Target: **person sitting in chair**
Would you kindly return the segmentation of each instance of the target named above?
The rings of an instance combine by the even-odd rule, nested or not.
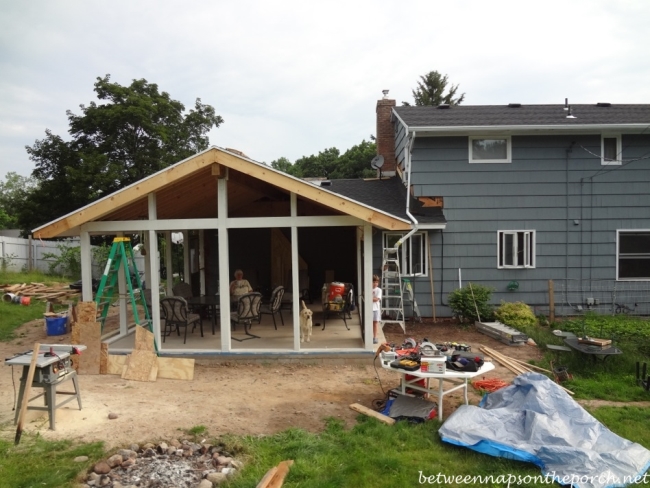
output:
[[[253,291],[253,289],[250,284],[246,279],[243,279],[243,272],[241,269],[237,269],[234,274],[235,280],[230,283],[230,293],[232,302],[237,302],[240,296],[244,295]]]

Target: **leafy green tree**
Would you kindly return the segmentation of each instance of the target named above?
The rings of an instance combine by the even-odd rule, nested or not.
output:
[[[376,143],[363,140],[360,144],[353,146],[340,156],[335,170],[331,176],[333,178],[367,178],[376,176],[376,171],[370,167],[370,163],[377,154]]]
[[[375,142],[363,140],[360,144],[353,146],[342,154],[337,148],[331,148],[320,151],[317,155],[305,156],[299,159],[293,164],[284,156],[270,163],[272,167],[291,175],[302,178],[315,177],[326,177],[334,179],[372,177],[376,175],[376,171],[370,168],[370,162],[376,155],[376,146]]]
[[[294,168],[290,160],[285,157],[280,157],[280,158],[271,162],[271,167],[280,171],[284,172],[288,174],[293,174]]]
[[[158,86],[143,79],[135,80],[128,87],[110,82],[110,75],[97,78],[94,90],[100,103],[93,101],[87,106],[81,105],[81,114],[77,115],[67,111],[71,141],[66,141],[46,129],[46,137],[26,149],[30,158],[37,165],[32,174],[41,187],[30,195],[19,216],[19,222],[24,233],[35,227],[65,214],[137,181],[208,147],[208,131],[224,122],[211,105],[204,104],[197,98],[193,109],[186,113],[184,105],[170,97],[168,93],[159,91]]]
[[[28,195],[36,189],[37,185],[36,180],[30,177],[22,176],[14,172],[10,172],[6,174],[5,181],[0,181],[0,228],[16,228],[18,224],[17,216],[19,211],[24,205]]]
[[[415,106],[438,106],[443,104],[454,105],[460,105],[464,99],[466,93],[462,93],[460,96],[456,97],[459,85],[451,85],[446,94],[445,91],[449,83],[447,74],[443,75],[436,71],[433,71],[421,76],[416,88],[412,91]],[[405,106],[410,106],[411,104],[407,102],[401,102]]]

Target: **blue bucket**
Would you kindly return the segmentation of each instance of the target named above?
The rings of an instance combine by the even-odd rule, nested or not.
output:
[[[48,336],[64,335],[66,332],[67,315],[63,317],[46,317],[46,331]]]

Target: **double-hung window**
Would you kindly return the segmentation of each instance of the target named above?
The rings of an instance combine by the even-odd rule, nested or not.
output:
[[[427,260],[427,232],[416,232],[400,245],[398,249],[398,254],[400,262],[400,271],[402,275],[421,276],[426,276],[428,263]],[[407,233],[387,232],[383,234],[384,244],[384,248],[392,248],[396,247],[397,241],[403,237]]]
[[[469,163],[510,163],[512,160],[512,153],[511,140],[510,136],[477,137],[469,136]]]
[[[498,268],[535,268],[535,230],[513,231],[498,231]]]
[[[650,280],[650,229],[645,229],[641,230],[617,230],[617,280]]]

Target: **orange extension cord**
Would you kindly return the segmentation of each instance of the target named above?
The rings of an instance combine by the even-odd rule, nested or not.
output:
[[[509,385],[509,383],[499,379],[487,379],[470,382],[475,389],[485,391],[491,393],[499,389]]]

